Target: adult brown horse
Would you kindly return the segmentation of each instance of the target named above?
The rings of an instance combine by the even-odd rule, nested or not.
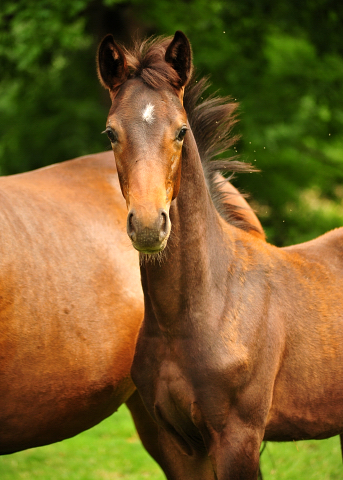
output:
[[[0,359],[0,453],[5,454],[58,441],[72,436],[94,425],[111,414],[125,401],[129,407],[144,445],[156,460],[161,463],[156,442],[157,434],[155,425],[143,406],[130,377],[130,371],[137,335],[143,316],[143,299],[138,262],[138,254],[131,247],[126,234],[126,206],[121,194],[112,151],[69,161],[28,173],[0,178],[0,286]],[[254,215],[242,197],[233,194],[230,201],[239,203],[243,215]],[[222,190],[232,192],[232,186],[223,184]],[[260,227],[257,218],[253,216],[257,231]]]
[[[230,144],[231,115],[235,106],[212,99],[195,107],[195,101],[201,94],[201,84],[185,91],[192,72],[191,47],[183,32],[176,32],[174,38],[144,43],[129,52],[117,45],[111,36],[105,37],[99,48],[98,62],[101,81],[109,91],[112,101],[106,128],[115,156],[121,187],[128,209],[127,231],[134,247],[141,252],[141,273],[145,304],[145,315],[138,339],[132,369],[132,376],[147,408],[158,424],[161,447],[167,463],[166,474],[169,479],[224,480],[256,480],[258,473],[260,444],[263,440],[280,441],[326,438],[343,432],[343,228],[333,231],[311,242],[282,249],[274,247],[236,227],[229,216],[219,215],[210,196],[214,171],[243,167],[227,161],[208,162],[214,155]]]
[[[111,151],[70,161],[28,173],[0,178],[0,223],[1,227],[0,286],[0,320],[1,328],[0,345],[0,453],[4,454],[54,442],[70,437],[96,424],[116,410],[123,402],[127,401],[138,424],[142,413],[142,422],[146,414],[130,377],[130,371],[137,333],[142,320],[143,304],[137,259],[137,255],[128,248],[128,240],[123,231],[126,214]]]

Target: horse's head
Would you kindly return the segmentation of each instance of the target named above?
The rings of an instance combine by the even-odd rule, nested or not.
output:
[[[184,88],[190,78],[192,66],[191,49],[188,39],[182,32],[176,32],[174,38],[164,43],[153,44],[142,59],[125,51],[115,43],[111,35],[106,36],[100,45],[98,53],[98,74],[103,85],[109,90],[112,102],[105,130],[111,142],[116,162],[121,188],[128,207],[127,232],[135,249],[145,253],[153,253],[161,251],[166,245],[171,229],[169,214],[170,204],[178,193],[181,175],[181,156],[183,140],[187,130],[187,117],[183,105],[183,96]]]

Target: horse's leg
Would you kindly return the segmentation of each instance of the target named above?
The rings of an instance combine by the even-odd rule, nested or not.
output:
[[[153,458],[161,467],[168,480],[215,480],[212,466],[206,454],[202,456],[195,455],[190,457],[180,450],[173,439],[161,429],[160,433],[158,427],[145,408],[137,389],[134,393],[126,402],[135,424],[136,429],[144,447]]]
[[[342,462],[343,460],[343,434],[341,434],[340,437],[341,453],[342,457]]]
[[[260,447],[263,436],[263,432],[242,421],[238,416],[230,415],[230,420],[223,431],[219,432],[212,432],[209,448],[209,452],[218,480],[257,480],[260,473],[259,465]]]
[[[260,450],[260,463],[259,467],[258,480],[263,480],[263,476],[261,468],[261,458],[262,454],[264,451],[267,445],[267,442],[265,441],[264,440],[262,448]]]
[[[165,462],[164,472],[168,480],[217,480],[210,460],[204,446],[201,450],[195,451],[192,449],[187,453],[178,443],[178,442],[173,435],[161,428],[159,437],[161,448]]]
[[[137,390],[136,390],[126,402],[126,404],[132,416],[136,429],[144,447],[156,462],[164,469],[163,460],[158,441],[158,427],[149,414],[146,409]]]

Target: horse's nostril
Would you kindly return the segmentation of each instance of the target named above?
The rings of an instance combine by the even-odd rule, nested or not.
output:
[[[161,241],[162,240],[167,236],[168,232],[168,216],[167,214],[163,209],[160,213],[160,233],[159,237]]]
[[[164,212],[161,212],[161,229],[164,230],[165,230],[167,223],[167,216],[166,212],[162,211]]]
[[[128,214],[127,221],[127,231],[128,235],[133,242],[136,241],[137,235],[134,223],[134,214],[135,213],[131,212]]]

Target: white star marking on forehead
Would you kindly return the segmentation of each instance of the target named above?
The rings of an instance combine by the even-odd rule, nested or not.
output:
[[[154,121],[155,117],[154,116],[154,105],[153,105],[150,103],[148,103],[142,112],[142,116],[143,120],[150,124]]]

